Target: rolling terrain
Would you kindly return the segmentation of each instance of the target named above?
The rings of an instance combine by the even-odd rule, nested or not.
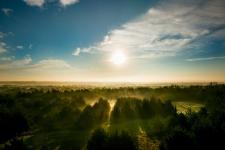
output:
[[[221,117],[217,122],[225,122],[223,114],[225,101],[224,96],[225,86],[221,84],[199,85],[190,86],[190,85],[181,86],[176,85],[151,87],[147,86],[94,86],[87,85],[83,86],[63,85],[38,85],[32,86],[26,85],[5,85],[0,87],[0,114],[1,128],[0,135],[1,149],[16,147],[20,149],[64,149],[68,150],[81,149],[138,149],[142,150],[153,149],[174,149],[173,140],[183,140],[184,144],[195,147],[201,147],[198,143],[197,139],[189,135],[203,136],[197,132],[199,132],[198,126],[203,125],[199,120],[210,122],[211,114],[217,113],[221,113]],[[208,133],[210,126],[201,132]],[[178,137],[182,135],[182,138],[175,139]],[[179,148],[179,145],[174,148]]]

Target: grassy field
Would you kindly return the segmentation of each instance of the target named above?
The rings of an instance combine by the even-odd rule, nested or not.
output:
[[[177,108],[177,112],[180,113],[187,113],[189,111],[198,112],[203,106],[204,108],[204,104],[202,103],[188,102],[182,101],[184,102],[180,101],[175,101],[177,102],[173,102],[173,105]]]

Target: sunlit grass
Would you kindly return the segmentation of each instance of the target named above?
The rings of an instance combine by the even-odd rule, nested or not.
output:
[[[191,102],[187,102],[183,101],[184,102],[173,102],[173,105],[176,106],[177,112],[180,113],[184,113],[184,114],[188,112],[190,110],[193,112],[198,112],[203,106],[204,108],[204,105],[200,103]]]

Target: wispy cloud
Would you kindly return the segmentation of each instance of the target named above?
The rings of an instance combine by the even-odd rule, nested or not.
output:
[[[2,57],[1,60],[6,62],[4,62],[0,63],[0,70],[6,70],[4,71],[11,70],[18,70],[25,71],[23,70],[30,71],[44,71],[54,69],[63,69],[72,67],[69,64],[62,60],[56,59],[45,59],[41,60],[36,63],[32,63],[32,59],[29,54],[22,59],[15,59],[15,57]]]
[[[76,49],[75,49],[73,53],[72,54],[72,55],[77,56],[81,55],[80,54],[80,50],[82,49],[78,48]]]
[[[6,47],[6,43],[0,41],[0,54],[6,52],[7,51]]]
[[[22,59],[15,60],[13,59],[9,60],[0,64],[0,70],[6,70],[15,69],[19,69],[23,68],[31,63],[32,61],[31,57],[28,55],[26,56]]]
[[[61,5],[66,6],[74,4],[79,3],[79,0],[59,0],[61,4]]]
[[[45,1],[46,0],[24,0],[24,1],[27,5],[32,6],[42,7],[44,5]]]
[[[29,66],[28,68],[30,69],[34,69],[38,70],[36,69],[40,70],[51,69],[69,68],[71,67],[68,63],[62,60],[56,59],[43,59],[45,60],[41,60],[37,63]]]
[[[186,61],[194,62],[197,61],[205,61],[214,60],[221,59],[225,59],[225,56],[221,56],[223,57],[210,57],[196,58],[186,59]]]
[[[31,57],[31,56],[28,55],[23,58],[19,59],[18,59],[12,56],[6,57],[0,57],[0,80],[33,80],[42,80],[51,81],[55,80],[59,81],[60,80],[64,80],[73,79],[73,77],[71,77],[71,73],[74,73],[74,68],[71,67],[68,63],[63,60],[57,59],[43,59],[37,62],[34,62]]]
[[[0,61],[5,61],[3,62],[8,61],[6,62],[11,61],[16,57],[14,56],[10,56],[8,57],[0,57]]]
[[[205,1],[201,0],[193,1],[195,0],[185,1],[172,1],[165,1],[157,6],[149,9],[146,13],[139,17],[125,24],[120,27],[109,32],[102,41],[80,50],[82,52],[86,52],[88,48],[89,52],[97,51],[106,52],[111,52],[120,49],[127,51],[133,55],[138,58],[143,58],[167,56],[174,56],[179,52],[186,49],[199,45],[195,43],[198,39],[200,39],[221,31],[225,28],[225,16],[224,11],[225,1],[221,0],[210,1],[210,0]]]
[[[23,49],[25,47],[21,45],[17,45],[16,48],[19,49]]]
[[[3,41],[5,36],[9,35],[8,34],[1,32],[0,33],[0,54],[3,53],[7,52],[7,44]]]
[[[5,38],[7,37],[14,36],[14,33],[13,32],[9,32],[5,33],[6,32],[0,32],[0,57],[1,55],[1,54],[5,53],[9,51],[10,47],[11,46],[7,45],[6,41],[5,43],[6,39]]]
[[[23,0],[27,5],[32,6],[42,7],[45,3],[50,2],[52,1],[44,0]],[[57,0],[61,5],[61,6],[65,7],[73,4],[79,3],[79,0]]]
[[[6,16],[10,16],[13,11],[13,9],[7,8],[2,8],[1,10]]]

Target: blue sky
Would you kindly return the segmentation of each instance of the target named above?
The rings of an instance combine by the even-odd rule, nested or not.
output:
[[[225,15],[223,11],[225,7],[225,2],[222,0],[192,0],[188,1],[182,0],[160,0],[67,0],[14,0],[12,3],[7,0],[0,0],[0,80],[13,80],[78,81],[108,81],[151,82],[164,82],[225,81]],[[117,51],[121,51],[126,59],[125,64],[116,65],[110,61]]]

